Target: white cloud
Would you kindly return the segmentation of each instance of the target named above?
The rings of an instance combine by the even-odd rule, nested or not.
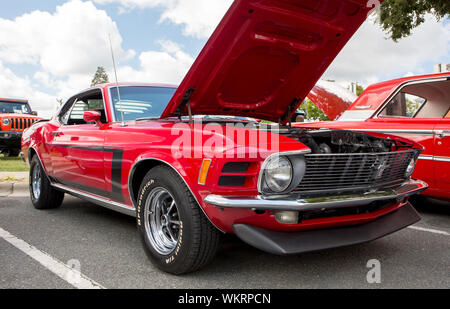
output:
[[[120,58],[129,58],[135,55],[133,50],[125,51],[121,48],[122,39],[116,25],[105,11],[97,9],[91,1],[83,2],[79,0],[73,0],[55,8],[56,12],[52,14],[46,12],[36,11],[20,16],[13,20],[0,19],[0,58],[6,63],[12,63],[19,64],[23,63],[40,65],[45,71],[57,76],[65,76],[69,74],[91,74],[99,65],[108,66],[110,62],[110,56],[108,34],[111,34],[114,49]]]
[[[182,50],[179,45],[171,41],[160,41],[161,51],[147,51],[140,54],[139,58],[140,62],[140,66],[137,70],[129,66],[119,67],[118,71],[119,79],[122,81],[147,82],[162,83],[179,84],[191,66],[194,61],[193,57]],[[110,76],[113,76],[111,71]]]
[[[73,0],[56,7],[55,13],[34,11],[11,20],[0,18],[0,78],[1,82],[0,93],[3,97],[16,97],[29,99],[32,106],[43,115],[48,116],[54,111],[57,98],[66,99],[75,93],[89,86],[97,66],[111,67],[111,59],[109,43],[109,34],[118,60],[130,59],[136,53],[132,50],[125,51],[121,46],[122,38],[116,24],[104,11],[96,8],[92,2],[88,1]],[[8,68],[8,64],[30,65],[29,70],[37,69],[36,73],[23,77],[18,76]]]
[[[57,107],[57,99],[61,99],[65,100],[76,93],[88,87],[92,77],[92,72],[89,74],[71,74],[63,78],[55,76],[45,71],[38,71],[31,77],[20,77],[15,74],[3,64],[0,59],[0,94],[4,97],[28,99],[33,109],[39,111],[39,116],[50,117]],[[140,63],[139,68],[135,69],[130,66],[119,66],[118,71],[119,81],[164,83],[175,84],[180,83],[194,61],[193,57],[183,51],[176,43],[169,41],[162,41],[158,43],[162,46],[160,51],[149,51],[141,53],[139,57]],[[113,82],[114,73],[111,68],[108,72],[111,82]],[[45,87],[49,93],[43,91],[39,89]]]
[[[428,64],[431,61],[437,61],[449,55],[448,52],[450,45],[450,23],[436,22],[435,18],[431,16],[426,16],[426,22],[414,30],[411,36],[403,39],[396,43],[391,40],[386,38],[387,36],[378,25],[369,20],[359,30],[336,59],[327,72],[323,76],[324,79],[334,79],[338,81],[355,81],[360,82],[366,85],[380,80],[392,76],[400,77],[408,73],[416,75],[429,73],[433,73],[433,67]]]
[[[0,60],[0,94],[4,97],[9,98],[28,99],[33,110],[38,110],[40,116],[47,117],[51,115],[57,106],[56,97],[44,92],[35,90],[32,84],[32,80],[27,77],[23,78],[16,75],[9,69],[5,67]]]
[[[175,41],[159,41],[161,49],[139,52],[137,66],[130,65],[125,61],[136,54],[133,50],[124,50],[120,33],[116,24],[105,11],[97,9],[91,1],[72,0],[57,7],[54,13],[35,11],[10,20],[0,18],[0,94],[4,96],[26,98],[30,100],[33,107],[46,116],[55,109],[56,98],[66,99],[75,93],[89,86],[92,77],[97,66],[105,66],[112,82],[114,76],[111,67],[111,59],[107,34],[111,33],[115,52],[117,57],[119,80],[125,82],[147,82],[179,84],[195,59],[183,50]],[[450,46],[450,24],[436,23],[432,17],[427,17],[427,22],[414,31],[414,35],[397,43],[384,39],[386,36],[378,26],[367,21],[339,56],[323,78],[336,80],[341,84],[351,81],[357,81],[367,85],[389,76],[399,76],[422,73],[424,64],[431,60],[444,63]],[[184,34],[200,38],[207,38],[212,32],[231,3],[231,0],[91,0],[97,4],[117,3],[125,10],[151,8],[161,8],[161,21],[168,20],[183,27]],[[19,64],[30,65],[29,76],[19,76],[7,67],[11,64]]]
[[[212,33],[232,3],[232,0],[145,0],[92,0],[100,4],[117,3],[121,5],[120,12],[125,12],[128,10],[137,8],[142,9],[159,7],[163,8],[163,12],[160,21],[168,20],[177,25],[183,26],[183,34],[199,38],[208,38]]]
[[[184,0],[178,0],[162,14],[162,19],[164,20],[168,19],[178,25],[184,25],[184,33],[198,38],[208,38],[212,33],[230,6],[233,1],[227,0],[214,1],[208,0],[192,0],[188,1]]]

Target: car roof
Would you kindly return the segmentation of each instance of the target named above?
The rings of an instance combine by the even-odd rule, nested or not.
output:
[[[6,102],[17,103],[27,104],[29,103],[28,100],[20,99],[12,99],[4,98],[0,98],[1,103],[2,102]]]
[[[119,86],[119,87],[134,86],[158,87],[175,88],[179,87],[177,85],[170,84],[152,83],[132,82],[121,82],[117,83],[109,83],[99,84],[81,91],[84,92],[95,89],[102,89]]]
[[[379,88],[384,86],[388,84],[393,84],[393,85],[397,84],[401,84],[405,82],[417,80],[428,79],[433,78],[446,77],[450,77],[450,72],[446,72],[444,73],[430,74],[424,75],[420,75],[404,77],[385,81],[373,84],[368,87],[373,88]]]

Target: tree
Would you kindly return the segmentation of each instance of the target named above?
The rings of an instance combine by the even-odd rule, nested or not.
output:
[[[416,113],[422,104],[418,101],[414,101],[407,99],[406,100],[406,115],[410,117],[411,117],[416,114]]]
[[[311,100],[307,99],[305,99],[305,100],[301,105],[299,109],[299,110],[304,111],[306,116],[304,117],[308,120],[321,121],[330,121],[329,117],[327,117],[325,113],[314,104]]]
[[[438,21],[450,14],[450,0],[385,0],[382,4],[379,11],[379,22],[384,30],[388,33],[393,40],[397,42],[400,39],[409,36],[414,28],[425,22],[425,14],[430,13],[434,15]]]
[[[109,78],[104,68],[102,67],[98,67],[93,79],[91,83],[91,86],[95,86],[96,85],[105,83],[109,83]]]
[[[358,84],[356,86],[356,95],[359,96],[363,93],[365,89],[364,88],[364,87]]]

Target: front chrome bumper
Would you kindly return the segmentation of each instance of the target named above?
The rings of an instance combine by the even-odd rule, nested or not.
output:
[[[423,191],[429,186],[420,180],[409,180],[398,186],[390,188],[385,188],[360,194],[321,197],[307,198],[302,198],[295,194],[270,197],[258,195],[256,196],[229,196],[209,195],[205,198],[205,202],[211,205],[221,208],[248,209],[256,210],[299,211],[320,210],[332,208],[349,207],[366,205],[376,201],[391,200],[395,199],[400,202],[405,198]]]

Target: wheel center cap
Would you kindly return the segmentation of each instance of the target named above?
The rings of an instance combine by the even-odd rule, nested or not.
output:
[[[169,221],[167,215],[163,215],[161,218],[161,221],[162,225],[166,226],[166,224],[167,226]]]

